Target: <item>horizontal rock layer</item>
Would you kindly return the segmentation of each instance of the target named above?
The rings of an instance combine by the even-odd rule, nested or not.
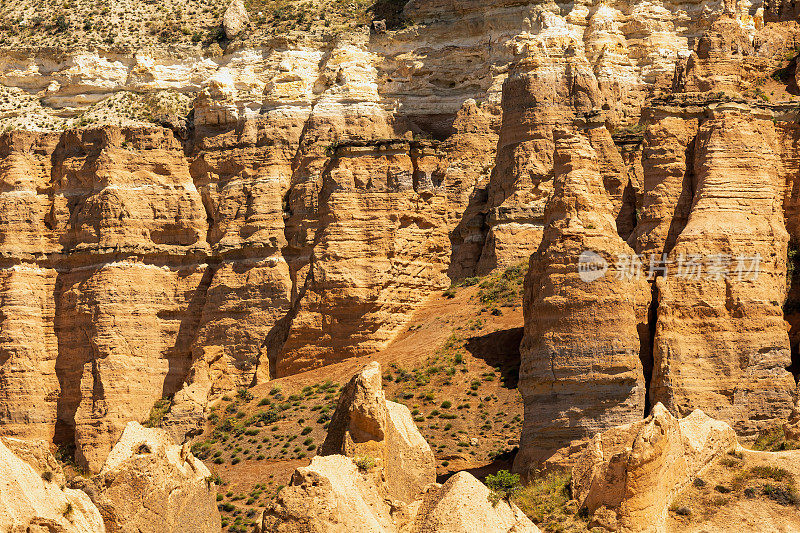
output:
[[[173,129],[133,124],[52,132],[14,131],[0,135],[0,432],[77,445],[78,460],[97,471],[128,420],[145,420],[155,400],[172,397],[172,410],[163,423],[179,437],[196,427],[209,403],[227,391],[381,349],[397,335],[415,309],[453,280],[526,261],[550,230],[547,206],[568,170],[557,159],[591,160],[592,195],[585,212],[603,222],[596,235],[609,252],[736,254],[751,244],[767,259],[762,284],[730,289],[718,280],[688,284],[666,279],[656,283],[657,305],[638,305],[642,282],[613,288],[607,315],[620,319],[625,338],[616,346],[599,328],[577,355],[588,365],[598,353],[622,357],[597,373],[600,383],[608,377],[622,404],[575,427],[595,431],[643,409],[639,391],[653,373],[650,396],[681,412],[701,407],[748,433],[790,411],[789,341],[780,321],[787,240],[797,234],[796,137],[792,107],[747,98],[791,46],[793,25],[766,22],[757,5],[620,3],[552,5],[511,2],[409,2],[404,9],[419,24],[399,31],[346,36],[324,47],[278,45],[269,49],[240,49],[218,58],[157,58],[94,51],[55,56],[52,52],[10,53],[0,56],[0,82],[11,94],[35,99],[37,113],[75,117],[93,103],[167,90],[193,100],[192,119],[162,120]],[[550,320],[546,295],[526,302],[541,324],[530,324],[526,345],[539,361],[565,351],[534,339],[576,335],[571,329],[590,322],[587,311],[564,310],[563,324]],[[557,279],[546,280],[549,246],[566,250],[560,264],[570,267],[578,242],[548,238],[530,282],[558,295]],[[556,130],[577,132],[585,140],[557,147]],[[580,375],[574,358],[563,357],[563,371]],[[31,127],[6,112],[3,125]],[[579,296],[590,308],[596,295],[590,288]],[[747,154],[740,166],[732,161],[732,150]],[[539,415],[535,402],[528,401],[529,420]],[[763,162],[785,162],[769,171]]]

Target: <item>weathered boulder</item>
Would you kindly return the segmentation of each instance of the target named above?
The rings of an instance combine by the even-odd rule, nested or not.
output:
[[[463,533],[475,531],[490,533],[538,533],[539,529],[515,504],[502,500],[494,504],[489,500],[490,490],[470,473],[463,471],[455,474],[439,488],[428,491],[417,513],[412,530],[413,533]]]
[[[378,465],[360,469],[352,459],[340,455],[316,456],[310,466],[298,468],[292,478],[291,485],[281,490],[272,506],[265,511],[262,526],[263,533],[317,533],[362,532],[385,533],[468,533],[474,531],[485,531],[489,533],[538,533],[539,529],[512,503],[504,501],[494,504],[489,500],[490,490],[468,472],[461,472],[453,476],[443,485],[432,483],[426,487],[422,498],[408,504],[389,498],[387,481]]]
[[[358,374],[344,387],[336,410],[331,421],[328,434],[320,450],[320,455],[340,454],[350,457],[368,456],[380,460],[385,470],[390,497],[409,503],[417,498],[426,485],[435,481],[436,475],[435,459],[429,445],[419,432],[407,406],[386,400],[381,383],[381,369],[379,363],[373,361]]]
[[[390,532],[398,531],[396,520],[402,516],[401,522],[407,521],[409,517],[407,508],[398,501],[395,506],[387,503],[387,493],[382,469],[374,467],[362,471],[356,465],[353,459],[339,455],[315,456],[309,466],[298,468],[292,476],[291,484],[280,491],[274,503],[265,512],[262,527],[263,532],[288,533],[292,532],[317,533],[327,533],[351,531]]]
[[[233,0],[226,10],[223,16],[223,26],[226,37],[230,40],[238,36],[249,22],[249,16],[245,5],[242,0]]]
[[[18,457],[4,444],[0,441],[0,531],[15,533],[47,531],[53,533],[100,533],[106,531],[99,511],[84,492],[69,488],[61,489],[59,484],[45,479],[29,462]],[[55,459],[51,457],[46,460],[48,464]]]
[[[109,531],[166,533],[187,531],[198,532],[220,532],[221,520],[215,499],[216,493],[209,470],[189,452],[188,447],[174,444],[163,429],[147,429],[135,422],[130,422],[109,455],[100,473],[82,486],[99,508]]]
[[[671,415],[662,404],[657,404],[647,419],[610,429],[593,437],[572,471],[573,497],[595,517],[597,523],[614,524],[617,530],[628,532],[664,532],[668,510],[673,498],[684,488],[714,459],[737,446],[736,434],[728,424],[712,419],[699,410],[680,420]]]
[[[333,533],[356,532],[385,533],[466,533],[479,530],[494,533],[538,533],[538,528],[512,503],[501,501],[494,504],[490,501],[490,490],[468,472],[459,472],[442,485],[436,484],[432,453],[404,406],[386,401],[381,386],[380,365],[374,361],[353,378],[344,389],[320,455],[313,458],[310,466],[295,469],[290,485],[282,489],[273,503],[263,514],[262,533]]]
[[[576,445],[600,431],[640,419],[644,413],[645,395],[644,377],[640,357],[641,335],[646,333],[647,310],[650,294],[646,279],[634,269],[639,258],[618,234],[610,198],[603,186],[596,153],[584,135],[558,131],[556,135],[554,194],[549,202],[545,217],[547,224],[539,250],[531,258],[525,285],[525,332],[521,346],[520,389],[525,405],[525,415],[519,454],[515,460],[515,469],[527,473],[538,468],[560,451]],[[593,262],[597,264],[595,270],[585,270]],[[629,270],[621,266],[627,258]]]

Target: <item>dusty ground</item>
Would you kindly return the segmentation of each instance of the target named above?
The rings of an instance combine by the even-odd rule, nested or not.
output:
[[[249,531],[259,519],[264,508],[297,467],[308,464],[325,437],[327,424],[338,400],[340,387],[368,362],[378,360],[382,366],[387,398],[408,405],[418,426],[436,454],[440,478],[466,468],[481,477],[510,466],[519,437],[522,420],[522,400],[516,388],[522,330],[521,287],[523,269],[511,269],[506,273],[468,281],[472,286],[455,288],[434,297],[416,313],[408,326],[386,350],[375,354],[277,380],[221,400],[205,432],[193,441],[193,450],[224,481],[218,497],[228,531]]]
[[[671,505],[666,530],[674,532],[740,532],[744,531],[773,532],[800,532],[800,495],[797,490],[800,479],[800,450],[792,450],[772,452],[758,451],[743,448],[712,463]]]

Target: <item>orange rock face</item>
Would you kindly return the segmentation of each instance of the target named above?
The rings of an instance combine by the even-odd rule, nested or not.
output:
[[[154,126],[84,128],[57,133],[11,131],[0,136],[0,433],[76,445],[79,460],[96,471],[129,420],[146,420],[155,400],[172,398],[171,412],[162,422],[178,439],[201,423],[211,402],[237,388],[383,349],[401,331],[416,308],[451,282],[529,260],[522,381],[527,413],[520,463],[524,469],[597,432],[642,416],[650,402],[660,401],[677,415],[699,408],[748,434],[789,415],[794,384],[789,367],[800,373],[800,315],[781,307],[800,287],[785,277],[800,234],[796,106],[778,71],[796,77],[784,60],[797,32],[796,24],[779,23],[794,11],[786,2],[767,4],[763,17],[745,4],[576,4],[551,10],[520,2],[440,2],[409,2],[404,13],[420,23],[411,28],[353,35],[327,47],[281,45],[269,50],[240,49],[222,58],[180,61],[171,67],[146,59],[121,58],[112,75],[102,76],[111,60],[84,54],[73,66],[53,65],[52,80],[40,74],[53,58],[5,58],[0,61],[0,84],[33,94],[53,92],[65,106],[78,109],[86,96],[68,80],[78,77],[91,96],[141,89],[132,71],[146,70],[156,88],[179,86],[196,94],[193,119],[172,131]],[[616,276],[618,255],[679,259],[690,255],[761,258],[758,280],[660,275],[656,279]],[[590,248],[612,266],[603,280],[581,281],[578,260]],[[784,103],[768,101],[767,84],[781,93]]]
[[[521,348],[520,388],[525,404],[525,423],[515,466],[519,470],[534,469],[552,457],[557,450],[579,443],[604,428],[640,420],[645,410],[645,388],[640,353],[640,336],[647,331],[646,321],[650,292],[644,279],[621,267],[620,257],[638,261],[634,252],[617,233],[610,196],[603,187],[597,155],[584,135],[556,132],[554,193],[545,213],[547,224],[539,250],[532,256],[526,284],[525,305],[525,334]],[[596,259],[606,270],[582,270],[578,259]]]
[[[788,235],[781,206],[784,185],[780,179],[780,162],[775,129],[772,122],[731,113],[705,120],[699,130],[694,147],[694,198],[687,222],[670,253],[670,260],[679,264],[682,258],[700,256],[704,271],[700,277],[669,275],[658,280],[658,315],[654,348],[655,369],[651,389],[654,401],[661,401],[674,412],[686,415],[695,407],[728,422],[739,432],[752,432],[779,422],[790,414],[795,381],[787,369],[790,365],[789,341],[781,307],[786,291],[786,264]]]

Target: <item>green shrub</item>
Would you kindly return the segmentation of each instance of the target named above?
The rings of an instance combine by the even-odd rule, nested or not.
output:
[[[302,435],[304,436],[307,435],[312,432],[313,429],[311,427],[307,426],[302,429],[301,434]]]
[[[367,455],[355,457],[355,463],[359,470],[363,472],[367,472],[374,468],[376,464],[375,459]]]
[[[55,22],[55,26],[58,32],[64,32],[69,29],[69,25],[64,14],[61,14],[56,17]]]
[[[516,494],[521,488],[519,484],[520,478],[519,474],[512,474],[506,470],[500,470],[494,475],[488,475],[486,478],[486,485],[490,490],[489,500],[495,505],[501,500],[508,500]],[[459,446],[468,446],[470,443],[459,442]]]
[[[151,428],[156,427],[170,410],[172,401],[171,397],[166,397],[156,401],[151,409],[148,419],[142,423],[143,426]]]
[[[522,511],[543,530],[574,531],[583,531],[587,530],[585,522],[577,527],[571,527],[571,523],[577,518],[576,514],[568,509],[566,504],[571,499],[570,488],[570,475],[563,472],[551,472],[545,476],[535,479],[515,493],[513,500]]]
[[[771,479],[775,481],[787,481],[791,482],[793,478],[792,474],[787,470],[783,468],[771,466],[757,466],[751,468],[750,471],[754,476],[765,479]]]
[[[253,397],[252,393],[248,390],[244,388],[241,388],[237,390],[237,398],[243,401],[249,401],[253,399]]]
[[[753,450],[762,451],[780,451],[800,448],[800,442],[790,440],[786,439],[783,428],[778,426],[773,428],[769,428],[761,431],[758,436],[752,447]]]

